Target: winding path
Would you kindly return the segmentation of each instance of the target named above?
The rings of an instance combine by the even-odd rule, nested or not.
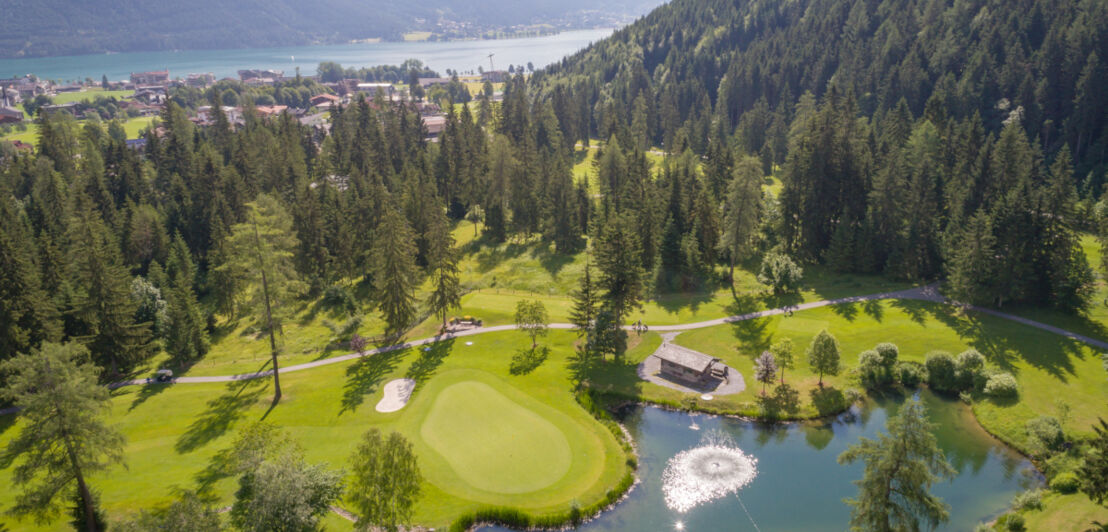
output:
[[[663,332],[686,331],[833,305],[888,299],[922,300],[959,306],[965,309],[1013,321],[1079,341],[1104,350],[1108,350],[1108,342],[1081,335],[1061,328],[1000,311],[951,301],[938,293],[938,284],[934,284],[904,290],[810,302],[716,319],[685,324],[650,326],[650,331]],[[327,365],[345,362],[367,356],[420,346],[445,340],[495,332],[515,330],[515,324],[476,328],[403,343],[281,368],[281,373],[301,371]],[[271,376],[272,370],[222,376],[178,377],[171,383],[184,384],[230,382]],[[109,384],[110,388],[138,385],[155,384],[152,379],[135,379]],[[573,329],[573,324],[555,323],[548,326],[552,329]],[[16,408],[0,409],[0,415],[16,412]],[[625,329],[632,330],[634,326],[626,326]]]

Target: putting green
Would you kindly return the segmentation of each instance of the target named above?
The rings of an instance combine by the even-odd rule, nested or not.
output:
[[[552,485],[566,475],[571,465],[571,449],[565,434],[556,426],[534,411],[520,405],[483,382],[466,381],[450,385],[439,393],[420,429],[421,438],[445,460],[459,477],[476,488],[494,493],[517,494],[532,492]]]

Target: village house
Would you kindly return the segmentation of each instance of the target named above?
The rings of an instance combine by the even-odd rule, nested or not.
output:
[[[422,117],[423,124],[427,134],[427,139],[430,140],[437,141],[438,138],[445,129],[446,117],[441,115],[436,116],[426,116]]]
[[[423,88],[426,89],[432,86],[441,85],[447,85],[451,82],[451,78],[439,77],[428,77],[426,78],[418,78],[419,85]]]
[[[169,80],[169,69],[161,71],[137,72],[139,73],[132,72],[130,75],[130,80],[132,84],[136,86],[147,85],[161,85],[168,84]]]
[[[267,117],[276,116],[287,110],[289,106],[281,105],[275,105],[271,106],[256,106],[256,111],[260,117]]]
[[[660,372],[663,376],[671,379],[704,385],[716,379],[723,379],[727,377],[727,367],[723,365],[719,359],[666,341],[654,354],[661,362]]]
[[[19,123],[23,121],[23,114],[21,110],[9,107],[0,107],[0,124],[11,123]]]
[[[493,83],[497,83],[506,82],[510,78],[510,74],[506,71],[502,70],[493,70],[489,71],[482,72],[482,81],[487,81]]]
[[[215,77],[213,73],[191,73],[186,76],[185,84],[190,87],[199,88],[205,88],[214,83],[215,81]]]
[[[78,106],[78,102],[74,101],[70,101],[62,104],[46,105],[39,108],[45,113],[52,114],[59,112],[67,112],[79,118]]]
[[[356,92],[367,93],[370,97],[376,94],[378,90],[381,90],[385,96],[390,98],[395,94],[395,89],[392,84],[388,83],[372,82],[361,82],[356,85]]]
[[[321,109],[327,109],[342,102],[342,98],[341,97],[331,94],[320,94],[310,98],[310,102],[311,106]]]

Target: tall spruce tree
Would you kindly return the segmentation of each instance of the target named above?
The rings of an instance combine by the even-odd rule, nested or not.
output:
[[[759,161],[751,156],[740,157],[735,167],[732,178],[727,186],[727,195],[724,203],[723,228],[723,235],[719,243],[720,251],[727,254],[729,265],[729,280],[733,289],[735,265],[737,261],[749,256],[753,237],[756,233],[763,210],[762,193],[762,175]]]
[[[444,212],[437,208],[429,233],[428,267],[432,283],[432,291],[428,299],[428,305],[433,315],[438,316],[442,322],[442,331],[446,330],[448,313],[459,307],[462,291],[459,278],[458,251],[454,246],[455,240],[451,232]]]
[[[153,355],[155,350],[149,323],[135,323],[137,304],[131,297],[131,277],[123,265],[118,245],[99,215],[85,198],[79,194],[69,229],[71,279],[74,287],[74,296],[70,313],[74,321],[71,335],[87,345],[95,362],[108,370],[110,376],[116,376],[129,371]]]
[[[406,329],[415,318],[416,312],[414,292],[418,282],[417,277],[415,235],[408,222],[400,211],[394,207],[387,207],[377,228],[372,253],[374,259],[372,274],[377,302],[386,323],[386,336],[395,337]]]

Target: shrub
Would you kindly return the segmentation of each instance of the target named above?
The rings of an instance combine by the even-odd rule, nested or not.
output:
[[[1025,520],[1023,516],[1019,514],[1009,514],[1006,523],[1007,530],[1011,532],[1022,532],[1026,529]]]
[[[892,374],[884,364],[880,355],[876,350],[868,350],[863,352],[859,356],[859,360],[858,371],[861,381],[867,388],[871,388],[887,384],[892,381]]]
[[[880,356],[883,365],[891,370],[898,363],[898,347],[894,344],[886,342],[878,344],[874,349]]]
[[[1031,420],[1026,423],[1026,429],[1031,444],[1039,450],[1048,452],[1055,451],[1061,448],[1065,440],[1065,437],[1060,422],[1052,416],[1041,416]]]
[[[1074,472],[1064,472],[1057,475],[1050,481],[1049,485],[1051,489],[1060,493],[1067,494],[1075,493],[1080,488],[1080,481]]]
[[[763,259],[758,277],[759,282],[772,286],[774,294],[792,292],[798,289],[803,276],[803,270],[786,254],[772,252],[765,255]]]
[[[928,375],[928,384],[933,390],[948,392],[957,391],[956,366],[953,358],[950,353],[942,351],[934,351],[926,355],[925,364]]]
[[[955,362],[956,379],[960,389],[964,390],[973,389],[977,389],[985,384],[985,376],[984,372],[985,362],[985,358],[977,351],[972,349],[964,352],[958,355]]]
[[[1005,372],[1001,372],[989,376],[985,385],[984,392],[987,396],[1000,398],[1007,397],[1015,397],[1018,393],[1018,384],[1015,378],[1010,374]]]
[[[920,383],[926,380],[925,369],[917,363],[911,362],[899,362],[896,367],[896,372],[900,383],[904,386],[910,388],[918,387]]]
[[[1042,490],[1036,489],[1025,491],[1016,495],[1012,502],[1012,506],[1017,510],[1023,511],[1028,510],[1035,510],[1042,509]]]

